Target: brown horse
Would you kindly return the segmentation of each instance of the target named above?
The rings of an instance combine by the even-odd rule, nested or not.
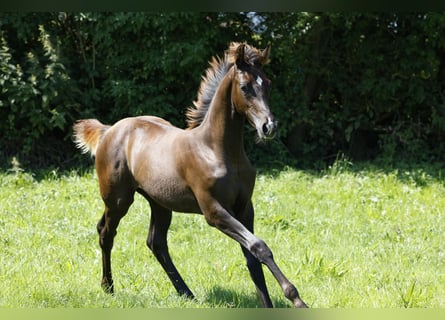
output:
[[[269,48],[260,50],[243,43],[231,43],[223,59],[213,58],[201,84],[195,107],[188,110],[188,128],[184,130],[171,125],[168,121],[152,116],[143,116],[122,119],[112,126],[107,126],[94,119],[80,120],[74,126],[74,134],[78,147],[95,155],[95,163],[102,198],[105,204],[105,211],[97,226],[102,252],[103,274],[102,285],[105,291],[114,293],[110,257],[114,239],[119,222],[133,202],[135,191],[145,197],[151,206],[151,218],[147,244],[162,266],[179,294],[192,298],[194,297],[175,267],[169,255],[167,243],[167,232],[170,225],[173,211],[203,214],[208,224],[218,229],[239,243],[247,261],[247,266],[263,307],[273,307],[266,285],[261,263],[266,265],[279,283],[286,297],[297,307],[306,307],[296,288],[285,276],[276,264],[271,251],[265,243],[253,234],[254,211],[251,200],[256,174],[245,153],[243,141],[243,128],[246,118],[257,131],[259,139],[270,139],[275,135],[277,126],[268,104],[269,89],[271,84],[261,67],[268,62]]]

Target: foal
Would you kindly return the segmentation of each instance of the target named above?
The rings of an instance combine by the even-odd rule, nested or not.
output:
[[[101,195],[105,205],[105,211],[97,226],[102,254],[103,273],[102,286],[107,292],[114,293],[110,255],[119,222],[133,202],[135,191],[144,196],[151,206],[151,218],[147,243],[167,274],[179,294],[194,298],[192,293],[178,272],[169,255],[167,243],[167,232],[170,225],[173,211],[203,214],[208,224],[220,230],[240,244],[261,303],[265,308],[273,306],[267,289],[261,263],[266,265],[279,283],[286,297],[297,307],[306,307],[296,288],[285,276],[276,264],[271,251],[265,243],[253,234],[254,211],[251,200],[256,174],[245,153],[243,141],[243,127],[246,119],[257,131],[259,139],[270,139],[274,137],[277,126],[268,104],[269,89],[271,82],[265,75],[261,67],[268,62],[269,48],[260,50],[243,43],[231,43],[223,58],[213,58],[202,81],[194,107],[188,110],[188,128],[184,130],[173,126],[167,121],[154,116],[143,116],[122,119],[112,126],[107,126],[94,119],[80,120],[74,126],[74,134],[77,146],[85,152],[94,154]]]

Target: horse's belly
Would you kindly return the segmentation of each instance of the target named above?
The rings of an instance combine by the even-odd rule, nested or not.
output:
[[[164,177],[156,179],[142,188],[149,197],[164,207],[176,212],[197,213],[201,213],[199,206],[193,193],[183,182],[173,178]]]

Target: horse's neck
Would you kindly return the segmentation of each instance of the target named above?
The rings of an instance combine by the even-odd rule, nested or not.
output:
[[[214,148],[220,148],[223,152],[239,156],[244,153],[243,136],[243,130],[245,117],[237,112],[232,105],[232,100],[231,96],[232,92],[232,73],[230,70],[222,81],[216,92],[209,108],[208,113],[202,124],[202,128],[205,133],[206,139],[211,143]]]

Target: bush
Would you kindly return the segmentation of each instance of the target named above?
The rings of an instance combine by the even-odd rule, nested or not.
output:
[[[123,117],[144,114],[158,115],[181,127],[185,125],[185,111],[196,97],[200,79],[211,56],[223,53],[230,41],[246,41],[260,47],[272,45],[272,61],[265,71],[272,80],[271,107],[280,123],[279,142],[272,146],[282,158],[274,162],[288,163],[289,151],[302,162],[333,161],[340,152],[354,159],[364,159],[379,156],[390,160],[398,156],[427,160],[432,158],[443,159],[445,123],[444,85],[445,81],[445,15],[438,13],[226,13],[61,13],[0,13],[0,82],[2,89],[0,96],[0,158],[20,155],[25,165],[37,158],[59,164],[72,158],[75,151],[71,139],[71,125],[77,118],[95,117],[110,124]],[[248,145],[255,159],[270,159],[265,148]]]
[[[445,16],[439,13],[375,14],[349,13],[345,14],[331,13],[314,14],[310,13],[283,14],[272,13],[265,15],[268,28],[262,38],[271,40],[279,51],[273,62],[277,87],[273,91],[272,101],[279,106],[280,118],[284,124],[283,136],[294,154],[308,158],[335,158],[339,151],[361,158],[376,155],[376,151],[389,158],[396,154],[416,158],[420,155],[441,156],[443,149],[444,98],[443,93],[445,74],[445,40],[441,35],[445,27]]]
[[[0,116],[3,120],[0,123],[2,146],[10,147],[15,151],[30,152],[34,143],[44,137],[49,132],[64,132],[70,120],[69,116],[70,104],[75,93],[73,89],[73,83],[65,67],[60,59],[55,40],[47,31],[44,24],[38,24],[35,29],[19,28],[15,30],[2,30],[0,37],[0,82],[2,89],[0,96]],[[19,42],[25,39],[27,45],[33,45],[30,50],[21,50]],[[16,37],[18,41],[12,44],[7,40]]]

